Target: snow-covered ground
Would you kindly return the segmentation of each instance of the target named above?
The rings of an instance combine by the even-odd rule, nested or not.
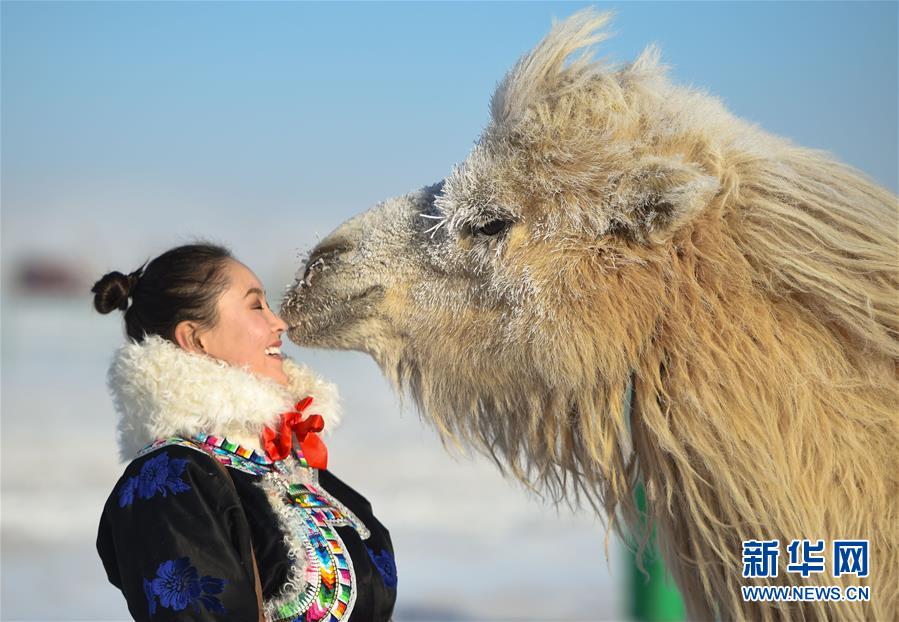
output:
[[[404,413],[374,362],[363,354],[301,350],[291,345],[285,351],[339,385],[344,400],[344,422],[328,440],[331,470],[371,500],[376,513],[390,531],[396,548],[399,584],[396,620],[615,620],[624,618],[626,561],[613,538],[609,561],[605,560],[602,525],[587,512],[574,514],[566,508],[555,509],[526,494],[521,487],[502,478],[493,464],[478,456],[452,458],[410,405]],[[26,299],[4,296],[2,312],[2,589],[2,620],[128,620],[123,598],[107,581],[93,546],[101,507],[121,470],[116,457],[114,412],[105,387],[105,371],[113,351],[123,340],[119,316],[103,317],[92,311],[89,300]]]

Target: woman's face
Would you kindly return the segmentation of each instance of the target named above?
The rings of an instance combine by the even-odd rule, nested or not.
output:
[[[280,336],[288,326],[268,306],[261,283],[253,272],[237,261],[229,260],[225,269],[230,283],[217,302],[218,320],[214,327],[201,332],[197,336],[199,344],[208,355],[239,367],[246,367],[255,374],[270,378],[283,385],[288,385],[288,378],[283,369]]]

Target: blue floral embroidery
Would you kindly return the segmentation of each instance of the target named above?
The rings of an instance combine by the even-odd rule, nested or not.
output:
[[[383,550],[376,554],[371,549],[366,546],[370,558],[381,576],[385,586],[392,589],[396,589],[397,585],[397,579],[395,563],[392,555],[388,550]]]
[[[144,579],[144,590],[147,597],[150,617],[155,614],[157,605],[180,612],[192,604],[195,611],[199,612],[201,603],[210,612],[225,613],[225,608],[215,594],[220,594],[224,590],[225,580],[209,576],[199,577],[197,569],[192,565],[188,556],[162,562],[157,570],[156,577],[151,580]]]
[[[164,498],[169,491],[174,494],[186,491],[190,489],[188,485],[180,479],[188,461],[187,459],[180,459],[170,460],[167,453],[161,453],[160,455],[147,461],[142,467],[138,479],[138,494],[143,499],[149,499],[159,492]]]
[[[136,493],[142,499],[150,499],[158,493],[165,497],[170,493],[175,494],[190,490],[190,486],[182,478],[188,459],[170,459],[167,453],[162,453],[147,461],[142,465],[139,475],[130,478],[119,487],[119,506],[123,508],[133,503]]]
[[[137,489],[138,477],[133,477],[128,479],[125,483],[121,485],[118,492],[119,496],[119,506],[123,508],[134,502],[134,495]]]

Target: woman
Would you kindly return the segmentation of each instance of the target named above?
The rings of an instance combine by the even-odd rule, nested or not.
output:
[[[122,460],[131,460],[105,504],[96,544],[110,581],[122,591],[135,620],[385,620],[390,618],[396,595],[396,576],[389,533],[373,515],[369,502],[326,470],[327,451],[316,432],[337,422],[337,389],[279,353],[285,323],[268,307],[259,279],[223,247],[197,243],[172,249],[130,275],[112,271],[94,284],[95,307],[101,314],[122,309],[129,341],[115,356],[109,374],[109,384],[119,416],[119,443]]]

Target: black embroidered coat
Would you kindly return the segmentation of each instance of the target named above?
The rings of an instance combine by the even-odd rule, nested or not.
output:
[[[297,453],[287,461],[288,478],[277,477],[271,462],[252,463],[226,450],[227,440],[216,448],[206,436],[206,442],[180,440],[180,444],[161,443],[129,464],[103,509],[96,546],[111,582],[122,590],[134,620],[228,620],[255,621],[259,618],[253,562],[254,555],[268,620],[342,620],[379,621],[391,619],[397,584],[390,534],[373,515],[368,501],[328,471],[301,467]],[[328,574],[310,567],[310,558],[344,573],[344,582],[337,576],[330,587],[321,577]],[[272,488],[293,479],[295,486],[272,504]],[[306,557],[303,572],[297,572],[297,555]],[[289,475],[306,474],[305,483]],[[346,556],[348,562],[341,570],[340,555]],[[232,465],[223,469],[220,463],[232,461]],[[273,602],[285,602],[280,610]]]

